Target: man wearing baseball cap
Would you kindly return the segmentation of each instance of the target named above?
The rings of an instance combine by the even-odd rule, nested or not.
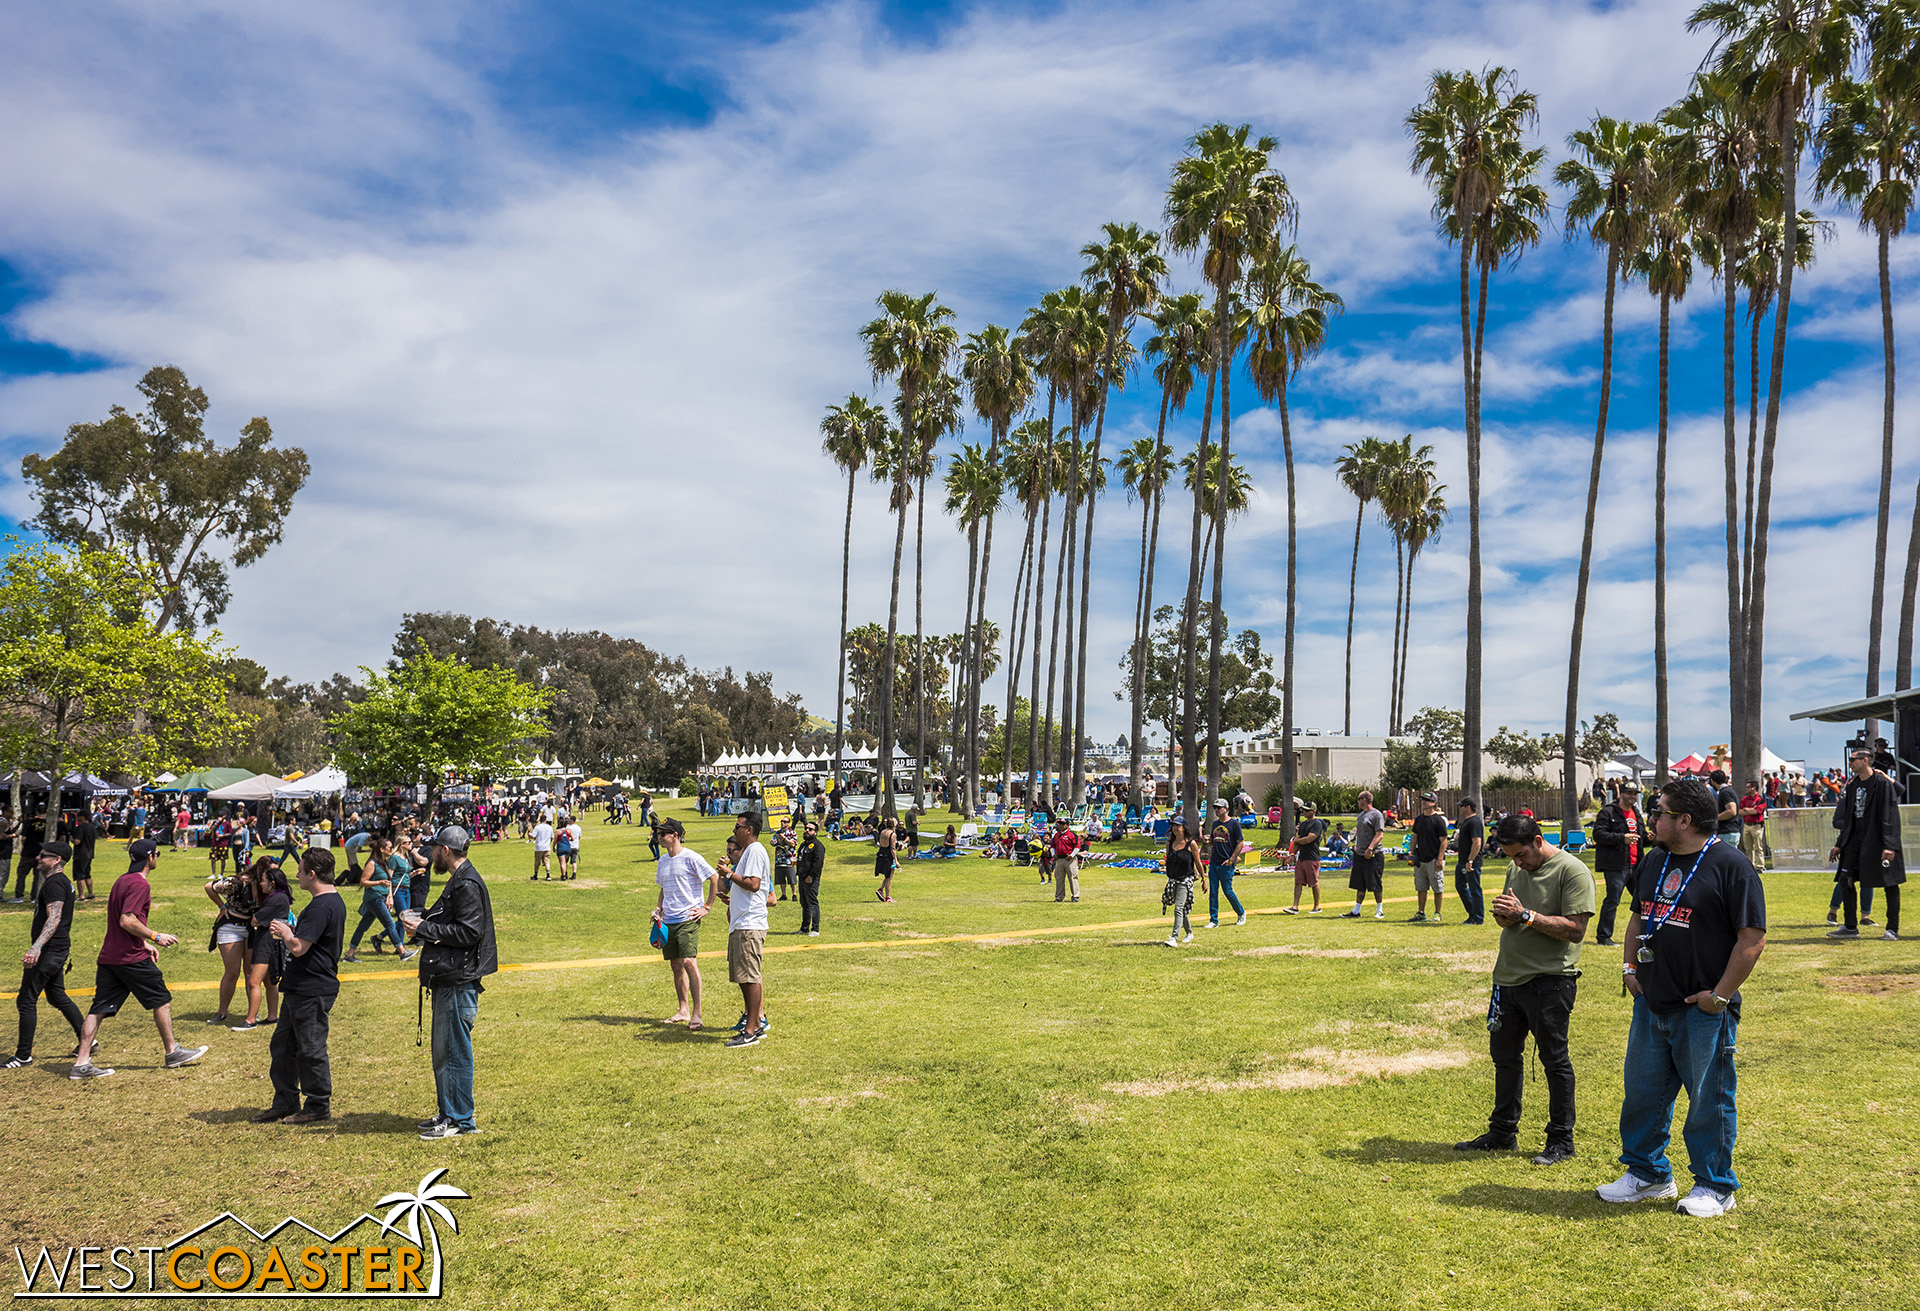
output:
[[[94,1001],[84,1021],[70,1078],[80,1080],[111,1076],[115,1070],[96,1066],[91,1061],[92,1043],[103,1021],[115,1015],[130,995],[152,1013],[165,1054],[165,1068],[174,1069],[197,1062],[209,1048],[178,1046],[174,1037],[170,1004],[171,996],[157,963],[159,949],[177,944],[175,935],[155,932],[148,925],[152,894],[147,875],[157,864],[157,844],[149,838],[129,843],[130,869],[113,883],[108,899],[106,935],[98,957]]]
[[[472,1035],[483,978],[499,970],[489,890],[467,857],[471,836],[463,827],[448,825],[432,838],[433,868],[447,877],[441,895],[424,914],[411,906],[401,917],[409,934],[424,947],[419,954],[419,983],[432,994],[432,1056],[437,1098],[437,1115],[419,1125],[423,1141],[479,1133],[474,1117],[474,1064]]]
[[[66,1019],[78,1038],[84,1028],[81,1012],[65,991],[64,976],[70,949],[70,933],[76,894],[63,869],[69,853],[66,843],[58,840],[42,843],[36,859],[36,885],[30,943],[22,958],[24,969],[16,1001],[19,1018],[19,1033],[15,1055],[3,1067],[12,1070],[32,1065],[37,1020],[37,1000],[43,991],[51,1005]]]

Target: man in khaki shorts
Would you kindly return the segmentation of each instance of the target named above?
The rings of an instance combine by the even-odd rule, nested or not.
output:
[[[771,863],[766,849],[759,843],[760,821],[757,815],[748,812],[735,818],[734,837],[739,846],[739,857],[731,867],[721,866],[718,877],[725,881],[729,895],[729,927],[728,960],[730,981],[741,987],[744,1012],[739,1032],[725,1044],[731,1048],[755,1046],[767,1033],[761,968],[762,950],[769,923],[767,901],[771,891]]]
[[[1419,904],[1411,922],[1441,923],[1442,896],[1445,883],[1445,854],[1449,833],[1446,819],[1437,812],[1437,797],[1432,791],[1420,795],[1420,813],[1413,822],[1412,853],[1414,864],[1414,884]],[[1429,890],[1433,896],[1433,913],[1430,919],[1426,913],[1426,901]]]

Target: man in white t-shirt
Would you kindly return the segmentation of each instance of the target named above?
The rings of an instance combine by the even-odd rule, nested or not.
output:
[[[759,841],[760,819],[750,811],[735,818],[734,836],[741,852],[731,868],[723,864],[718,875],[730,885],[728,962],[730,981],[741,986],[744,1011],[738,1033],[726,1043],[729,1048],[756,1045],[766,1033],[761,965],[764,940],[768,925],[768,899],[772,895],[770,858]]]
[[[567,854],[564,861],[563,873],[568,877],[577,879],[579,874],[579,858],[584,830],[576,818],[565,827],[564,832],[567,839]]]
[[[667,1022],[687,1023],[691,1032],[701,1028],[701,978],[697,962],[699,924],[710,909],[715,890],[716,871],[702,856],[683,846],[684,828],[678,819],[668,818],[660,824],[661,842],[666,851],[657,863],[656,880],[659,890],[652,919],[664,929],[667,940],[661,950],[671,969],[679,1007]]]
[[[551,858],[554,836],[554,830],[551,823],[544,818],[532,830],[532,838],[534,846],[534,871],[529,881],[536,881],[540,879],[544,870],[547,879],[551,880]]]

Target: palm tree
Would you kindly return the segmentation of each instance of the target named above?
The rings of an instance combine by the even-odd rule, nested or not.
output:
[[[1405,703],[1408,679],[1407,670],[1411,641],[1412,581],[1418,556],[1425,547],[1439,536],[1449,515],[1448,507],[1443,495],[1445,485],[1433,485],[1424,500],[1410,508],[1403,525],[1403,533],[1406,547],[1406,599],[1407,633],[1403,639],[1398,674],[1395,681],[1397,689],[1393,718],[1396,724],[1404,728],[1406,722]]]
[[[435,1299],[441,1295],[442,1258],[435,1218],[457,1233],[457,1221],[445,1201],[469,1199],[470,1194],[454,1186],[438,1182],[449,1170],[442,1166],[424,1176],[415,1192],[398,1191],[380,1198],[374,1205],[391,1207],[381,1223],[382,1232],[404,1232],[416,1247],[422,1246],[422,1227],[424,1222],[427,1242],[432,1247],[434,1271],[432,1280],[424,1295]]]
[[[1359,442],[1346,445],[1336,465],[1336,472],[1342,484],[1357,499],[1356,522],[1350,574],[1350,591],[1346,638],[1346,666],[1343,735],[1352,735],[1352,653],[1357,584],[1357,566],[1365,509],[1378,495],[1382,463],[1391,444],[1369,435]]]
[[[980,570],[981,523],[991,524],[1004,499],[1004,482],[993,457],[976,444],[969,444],[949,462],[946,478],[946,512],[955,516],[968,538],[969,564],[965,611],[966,619],[955,653],[955,684],[952,711],[953,759],[957,766],[962,760],[959,743],[965,741],[965,779],[974,776],[977,733],[966,706],[978,652],[975,645],[979,637],[975,612],[976,580]],[[972,814],[972,794],[967,781],[960,786],[959,808],[963,816]],[[984,581],[979,585],[982,612],[984,608]],[[963,738],[963,724],[968,735]]]
[[[883,292],[875,302],[882,313],[860,330],[867,345],[868,362],[876,381],[897,378],[899,394],[896,410],[909,425],[919,409],[919,392],[944,374],[958,346],[957,332],[951,325],[952,311],[937,301],[937,292],[916,297],[897,289]],[[889,672],[894,666],[898,626],[899,585],[904,543],[910,462],[904,459],[897,461],[893,499],[897,525],[891,585],[885,665]],[[877,760],[880,814],[890,819],[897,815],[893,784],[893,760],[896,727],[892,701],[892,678],[887,677],[881,688],[879,756]]]
[[[1310,264],[1290,245],[1263,258],[1250,273],[1247,301],[1250,376],[1259,395],[1279,407],[1287,493],[1287,588],[1282,680],[1282,832],[1292,832],[1296,765],[1293,748],[1294,714],[1294,653],[1297,604],[1297,509],[1287,385],[1307,360],[1318,353],[1325,344],[1329,314],[1343,310],[1343,300],[1313,280]]]
[[[1206,564],[1217,539],[1220,522],[1217,516],[1223,509],[1228,517],[1237,517],[1245,512],[1249,506],[1252,487],[1250,477],[1243,465],[1234,461],[1225,489],[1221,487],[1220,476],[1222,449],[1216,445],[1209,449],[1204,488],[1195,489],[1198,450],[1188,452],[1179,462],[1183,475],[1183,484],[1190,490],[1198,490],[1204,496],[1207,507],[1207,522],[1201,555],[1203,562],[1203,586],[1211,576]]]
[[[1007,709],[1003,721],[1008,738],[1003,756],[1002,796],[1010,803],[1013,753],[1011,736],[1017,703],[1017,694],[1034,602],[1035,584],[1044,582],[1044,527],[1039,535],[1040,558],[1036,564],[1036,525],[1043,522],[1050,507],[1051,492],[1056,480],[1050,427],[1047,421],[1034,418],[1011,432],[1004,469],[1008,484],[1019,496],[1026,522],[1025,543],[1016,577],[1013,611],[1008,628],[1014,639],[1012,660],[1008,664]],[[1035,799],[1033,772],[1037,761],[1037,737],[1030,726],[1026,801],[1030,807]],[[1030,702],[1029,721],[1035,716]]]
[[[1045,469],[1050,476],[1055,472],[1056,457],[1052,449],[1058,398],[1065,391],[1072,414],[1077,397],[1073,384],[1077,369],[1073,358],[1082,329],[1077,320],[1084,317],[1085,303],[1078,287],[1045,293],[1039,306],[1029,311],[1021,326],[1021,340],[1040,374],[1048,380],[1048,404],[1046,424],[1049,448],[1033,469]],[[1041,786],[1050,791],[1050,781],[1040,766],[1041,711],[1038,650],[1039,636],[1037,616],[1034,631],[1029,723],[1029,807],[1037,801]],[[1040,512],[1040,528],[1037,546],[1031,553],[1033,609],[1044,613],[1046,581],[1045,570],[1052,492],[1061,488],[1049,475]]]
[[[1572,133],[1567,142],[1576,155],[1556,167],[1554,181],[1569,188],[1566,233],[1570,242],[1581,224],[1592,242],[1606,249],[1607,262],[1603,312],[1601,378],[1570,643],[1566,715],[1562,743],[1562,836],[1578,824],[1576,735],[1581,657],[1612,379],[1614,303],[1621,270],[1642,248],[1647,230],[1643,194],[1651,186],[1655,150],[1660,135],[1658,126],[1597,116],[1589,127]]]
[[[1397,573],[1395,629],[1390,658],[1389,737],[1400,733],[1399,708],[1402,702],[1403,644],[1411,639],[1410,568],[1407,549],[1416,519],[1434,491],[1435,465],[1430,444],[1414,449],[1410,433],[1398,441],[1386,443],[1381,456],[1377,494],[1383,521],[1395,539]]]
[[[1427,179],[1435,197],[1434,213],[1446,237],[1460,245],[1460,304],[1468,490],[1469,552],[1462,788],[1469,796],[1479,791],[1482,737],[1482,575],[1479,520],[1481,415],[1480,394],[1488,284],[1492,272],[1538,242],[1540,222],[1548,207],[1546,194],[1534,179],[1546,152],[1525,147],[1522,134],[1538,119],[1537,96],[1518,88],[1512,70],[1495,66],[1480,73],[1437,71],[1430,78],[1427,99],[1409,113],[1406,124],[1413,139],[1413,170]],[[1471,274],[1478,274],[1477,307],[1470,311]]]
[[[1869,78],[1863,81],[1844,79],[1828,92],[1828,112],[1815,138],[1820,160],[1815,180],[1819,195],[1840,197],[1857,210],[1862,229],[1871,228],[1877,237],[1884,367],[1881,461],[1873,579],[1869,617],[1866,696],[1879,695],[1887,555],[1893,475],[1895,399],[1895,352],[1890,271],[1891,238],[1902,234],[1915,199],[1915,178],[1920,175],[1920,117],[1916,116],[1911,59],[1903,58],[1913,39],[1891,6],[1878,13],[1879,26],[1869,29],[1873,44]],[[1864,729],[1869,741],[1878,734],[1877,722],[1869,718]]]
[[[918,735],[915,775],[915,808],[924,810],[927,743],[925,675],[926,658],[923,610],[923,566],[925,483],[934,468],[933,450],[941,437],[959,432],[963,422],[959,379],[943,371],[920,391],[915,419],[912,475],[916,489],[915,572],[915,693]]]
[[[1146,343],[1147,356],[1160,360],[1153,373],[1162,388],[1162,399],[1154,446],[1153,467],[1168,471],[1170,459],[1164,437],[1169,409],[1183,411],[1199,368],[1206,368],[1211,332],[1211,314],[1197,293],[1163,298],[1150,318],[1155,330]],[[1146,654],[1149,646],[1160,517],[1167,474],[1163,471],[1151,489],[1151,525],[1144,541],[1135,626],[1130,747],[1130,806],[1141,806],[1140,776],[1142,757],[1140,744],[1144,729]]]
[[[1764,108],[1763,121],[1782,180],[1782,210],[1787,219],[1782,251],[1799,251],[1797,191],[1801,144],[1800,126],[1815,92],[1843,75],[1852,59],[1856,36],[1853,20],[1859,7],[1855,0],[1707,0],[1688,19],[1689,30],[1708,28],[1717,31],[1713,53],[1717,72],[1738,77],[1751,100]],[[1774,324],[1749,576],[1751,580],[1744,618],[1745,712],[1733,745],[1736,777],[1753,774],[1761,746],[1766,577],[1773,469],[1793,282],[1793,259],[1783,259]]]
[[[986,461],[1000,477],[1002,447],[1014,416],[1030,405],[1035,389],[1035,377],[1020,339],[998,325],[991,325],[968,337],[962,349],[961,377],[967,384],[975,412],[988,424],[991,438]],[[994,515],[989,513],[985,521],[980,568],[978,619],[970,617],[965,631],[975,642],[967,657],[967,740],[970,745],[978,740],[985,661],[976,641],[984,618],[992,552]],[[970,815],[979,802],[979,767],[970,747],[968,772],[963,797],[964,815]]]
[[[1057,313],[1056,364],[1069,397],[1072,437],[1069,450],[1063,454],[1068,478],[1063,489],[1063,548],[1058,556],[1046,702],[1047,744],[1042,772],[1051,778],[1054,726],[1059,723],[1062,779],[1065,783],[1071,751],[1069,736],[1073,730],[1076,681],[1074,611],[1078,582],[1075,565],[1079,552],[1080,513],[1084,505],[1090,511],[1092,503],[1080,481],[1086,466],[1082,435],[1103,393],[1098,380],[1101,361],[1106,353],[1104,308],[1097,293],[1070,286],[1058,293]],[[1060,662],[1060,641],[1063,607],[1066,620],[1065,672],[1060,681],[1061,720],[1054,721],[1056,675]],[[1069,783],[1069,795],[1077,787]]]
[[[830,406],[820,426],[824,452],[848,473],[847,507],[843,535],[843,570],[839,660],[837,680],[833,776],[836,788],[843,784],[842,764],[845,736],[845,700],[850,569],[850,539],[856,476],[881,444],[888,426],[884,410],[858,395],[850,395],[844,405]]]
[[[1201,252],[1203,274],[1214,292],[1215,349],[1210,363],[1220,389],[1222,464],[1231,470],[1231,383],[1234,327],[1229,303],[1245,272],[1297,218],[1297,204],[1284,178],[1270,166],[1270,157],[1279,145],[1271,136],[1252,139],[1249,124],[1234,129],[1217,122],[1201,130],[1189,143],[1189,154],[1176,163],[1165,206],[1169,246],[1178,252]],[[1207,712],[1209,726],[1206,767],[1210,800],[1217,800],[1220,771],[1220,653],[1224,635],[1223,580],[1226,506],[1218,500],[1212,514],[1218,530],[1213,550],[1213,584],[1208,663]],[[1201,558],[1190,561],[1184,682],[1192,706],[1197,660],[1194,624],[1198,617]],[[1189,816],[1198,813],[1197,778],[1189,767],[1181,799]],[[1189,713],[1182,726],[1186,758],[1192,762],[1193,714]],[[1196,498],[1193,532],[1194,547],[1200,546],[1204,508]],[[1204,414],[1198,464],[1209,468],[1207,420]],[[1224,497],[1232,479],[1221,479],[1215,496]]]
[[[1126,361],[1120,353],[1129,341],[1134,320],[1158,299],[1160,286],[1168,277],[1168,267],[1160,249],[1160,233],[1142,230],[1138,224],[1104,223],[1102,240],[1084,245],[1080,253],[1086,263],[1081,276],[1105,311],[1104,351],[1097,377],[1099,393],[1092,445],[1092,464],[1099,466],[1107,406],[1112,391],[1123,384]],[[1091,555],[1094,501],[1090,496],[1082,526],[1081,573],[1076,695],[1071,716],[1073,727],[1072,775],[1077,793],[1085,767],[1086,656],[1089,635]]]

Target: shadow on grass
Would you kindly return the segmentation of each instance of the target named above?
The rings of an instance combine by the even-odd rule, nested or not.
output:
[[[668,1023],[665,1019],[641,1016],[596,1014],[568,1017],[569,1021],[592,1022],[611,1027],[620,1026],[633,1027],[643,1030],[637,1037],[660,1043],[697,1042],[711,1036],[727,1037],[727,1031],[718,1031],[709,1025],[700,1030],[689,1031],[686,1025],[679,1023]]]
[[[1527,1214],[1543,1214],[1587,1218],[1603,1215],[1624,1217],[1634,1212],[1632,1207],[1606,1204],[1595,1198],[1591,1189],[1534,1187],[1489,1183],[1470,1185],[1455,1194],[1439,1196],[1438,1201],[1457,1206],[1499,1210]]]
[[[324,1124],[341,1134],[400,1134],[415,1136],[419,1134],[418,1115],[408,1115],[392,1112],[351,1112],[344,1115],[337,1115]]]
[[[1115,940],[1109,944],[1114,947],[1135,948],[1141,947],[1166,948],[1166,939],[1153,939],[1151,940]]]
[[[1366,1164],[1391,1163],[1456,1164],[1480,1155],[1455,1151],[1451,1143],[1425,1142],[1380,1137],[1367,1140],[1357,1147],[1329,1149],[1323,1154],[1330,1158]]]
[[[224,1125],[250,1122],[251,1117],[264,1108],[259,1106],[249,1106],[225,1110],[211,1110],[192,1112],[187,1118],[207,1125]]]

